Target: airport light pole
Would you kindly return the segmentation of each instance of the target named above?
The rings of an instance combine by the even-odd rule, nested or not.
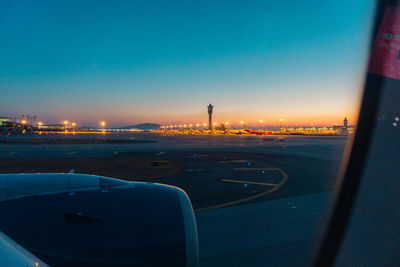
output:
[[[65,132],[67,132],[67,127],[69,122],[66,120],[63,122],[65,128]]]
[[[26,129],[27,122],[24,118],[21,122],[21,123],[23,126],[22,125],[23,132],[27,130]]]
[[[264,126],[263,123],[264,121],[263,120],[259,120],[259,122],[261,125],[262,126],[262,130],[264,130]]]

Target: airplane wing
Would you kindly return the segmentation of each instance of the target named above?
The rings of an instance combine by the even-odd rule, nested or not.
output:
[[[128,182],[107,177],[70,173],[64,174],[54,173],[52,174],[0,174],[0,211],[2,218],[0,222],[0,258],[9,263],[3,266],[47,266],[44,262],[50,265],[61,266],[149,266],[198,266],[198,247],[196,223],[190,200],[184,191],[175,187],[158,184],[138,182]],[[44,261],[37,260],[36,256]]]

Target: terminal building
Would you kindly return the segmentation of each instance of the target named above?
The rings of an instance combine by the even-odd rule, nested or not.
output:
[[[4,117],[0,117],[0,134],[7,133],[19,133],[24,131],[25,129],[25,133],[27,131],[27,127],[26,126],[21,124],[14,121],[10,118]]]
[[[13,123],[13,122],[11,118],[4,117],[0,117],[0,127],[9,127],[9,125]]]
[[[62,124],[55,124],[53,125],[43,125],[37,126],[37,129],[41,131],[64,131],[70,128],[72,128],[72,126],[66,126]]]

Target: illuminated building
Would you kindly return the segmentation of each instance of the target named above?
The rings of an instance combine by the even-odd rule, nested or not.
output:
[[[67,126],[63,124],[46,125],[42,125],[44,124],[40,125],[40,130],[43,131],[64,131],[66,130],[68,126]]]
[[[345,134],[349,133],[348,132],[348,121],[346,117],[345,116],[343,123],[342,133]]]
[[[0,126],[5,126],[12,122],[12,119],[3,117],[0,117]]]
[[[348,121],[346,117],[345,117],[343,121],[343,125],[335,126],[333,126],[333,130],[337,132],[338,134],[342,134],[347,135],[349,133],[353,133],[354,131],[354,126],[350,126],[348,125]]]

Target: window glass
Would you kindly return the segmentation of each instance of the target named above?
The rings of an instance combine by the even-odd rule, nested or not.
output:
[[[309,263],[327,217],[328,209],[345,147],[355,130],[363,84],[375,1],[330,1],[204,1],[198,2],[176,1],[10,1],[0,3],[0,173],[68,173],[93,174],[125,180],[167,184],[182,188],[189,196],[195,211],[198,229],[201,266],[303,266]],[[369,72],[397,78],[397,72],[390,67]],[[392,131],[398,130],[398,114],[391,113],[384,118],[391,123]],[[397,36],[382,30],[379,36],[397,45]],[[376,61],[380,60],[381,52],[377,52]]]

